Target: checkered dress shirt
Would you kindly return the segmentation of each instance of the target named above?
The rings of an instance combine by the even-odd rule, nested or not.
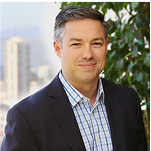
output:
[[[65,91],[68,97],[79,127],[85,146],[86,150],[89,151],[113,151],[113,147],[111,137],[110,127],[108,121],[107,113],[106,112],[106,108],[104,102],[104,93],[102,85],[101,78],[100,77],[98,90],[95,102],[92,108],[90,105],[90,99],[86,97],[83,95],[70,84],[65,78],[62,73],[61,71],[59,74],[59,78],[63,85]]]

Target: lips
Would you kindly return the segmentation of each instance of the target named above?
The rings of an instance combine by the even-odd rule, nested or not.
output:
[[[96,64],[97,63],[81,63],[77,65],[79,66],[86,69],[91,69],[95,68]]]
[[[93,66],[97,64],[95,63],[88,63],[84,64],[79,64],[79,66]]]

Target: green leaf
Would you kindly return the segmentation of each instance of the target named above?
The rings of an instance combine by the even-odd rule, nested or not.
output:
[[[109,55],[109,59],[110,59],[115,55],[115,51],[114,51]]]
[[[138,55],[138,47],[134,46],[132,48],[132,55],[133,57],[137,57]]]
[[[140,30],[135,30],[134,34],[136,39],[140,40],[142,38],[142,34]]]
[[[147,18],[148,17],[143,14],[138,14],[140,15],[136,15],[135,20],[135,22],[137,26],[139,29],[144,28],[149,28],[149,22],[148,24],[149,19]]]
[[[136,10],[135,9],[139,4],[139,2],[132,2],[131,5],[132,10]]]
[[[127,53],[124,57],[124,59],[125,59],[133,54],[131,53],[133,52],[131,52]]]
[[[116,61],[117,68],[121,69],[122,68],[124,64],[124,60],[122,59],[120,59]]]
[[[135,65],[131,60],[128,66],[128,72],[130,72],[134,65]]]
[[[137,81],[140,82],[142,80],[143,76],[143,75],[140,71],[136,76]]]
[[[143,62],[145,62],[143,63],[149,67],[150,65],[150,53],[147,53],[145,58]]]
[[[125,42],[123,42],[119,45],[119,49],[120,49],[124,48],[125,44]]]
[[[129,43],[132,43],[134,38],[134,34],[130,29],[127,33],[126,37],[126,41]]]

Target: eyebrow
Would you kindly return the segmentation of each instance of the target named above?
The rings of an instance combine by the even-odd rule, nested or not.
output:
[[[74,41],[82,41],[82,39],[72,37],[72,38],[69,39],[69,42]],[[92,39],[92,41],[96,41],[99,40],[103,41],[105,40],[101,37],[96,38]]]
[[[69,39],[69,42],[74,41],[82,41],[82,39],[72,37],[72,38]]]
[[[91,41],[95,41],[99,40],[103,41],[105,40],[101,37],[97,37],[99,38],[95,38]]]

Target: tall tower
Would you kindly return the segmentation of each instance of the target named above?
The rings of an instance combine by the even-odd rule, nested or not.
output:
[[[5,58],[4,63],[4,77],[6,84],[6,90],[7,98],[9,99],[16,100],[20,99],[25,96],[29,92],[30,74],[30,55],[28,42],[24,39],[19,37],[14,37],[6,41],[4,48],[4,54]]]

